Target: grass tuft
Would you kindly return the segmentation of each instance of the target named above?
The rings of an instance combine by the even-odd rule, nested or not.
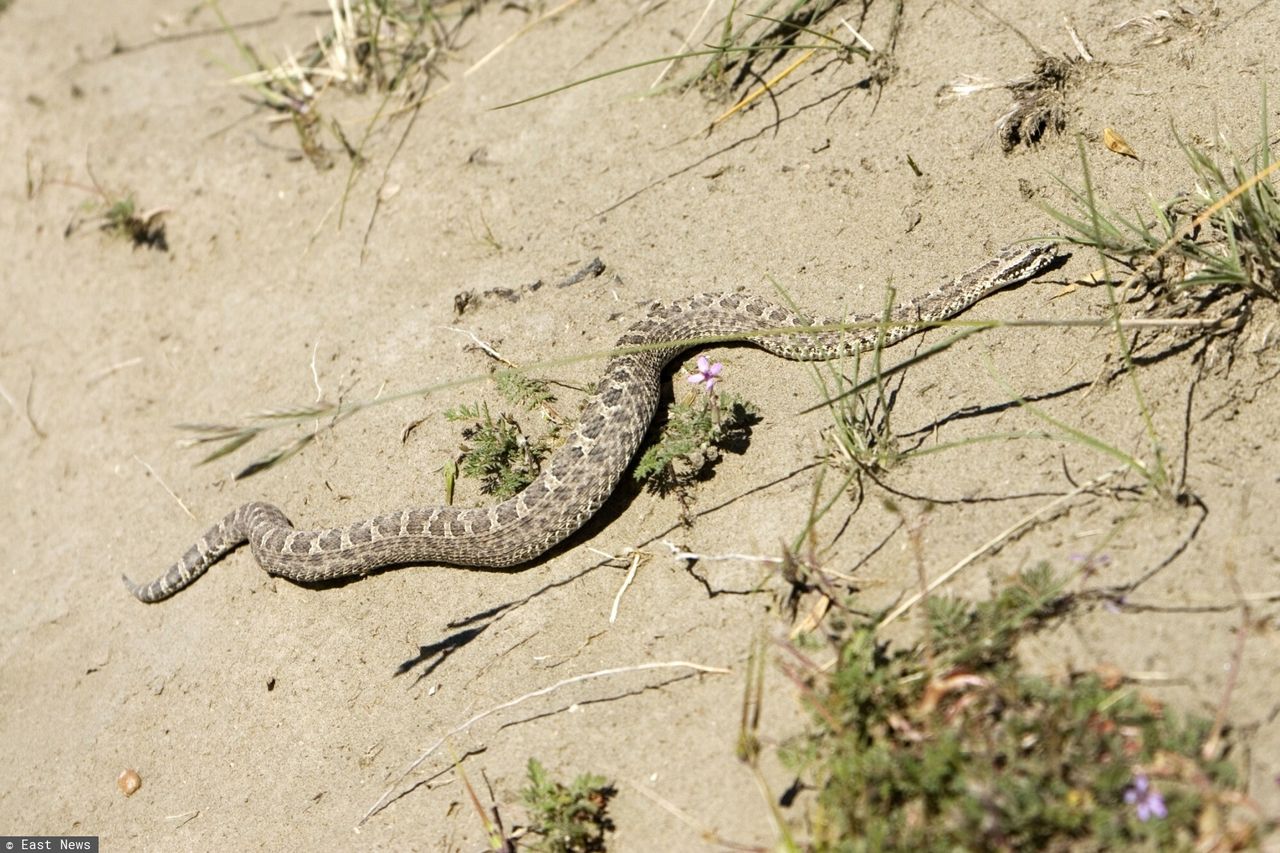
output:
[[[652,65],[664,66],[649,92],[661,91],[660,85],[677,63],[706,58],[696,69],[669,83],[667,87],[682,90],[698,87],[713,97],[726,98],[752,84],[756,87],[712,123],[712,127],[756,101],[814,56],[823,55],[850,62],[855,56],[864,58],[871,67],[870,82],[881,87],[893,74],[891,54],[901,25],[902,1],[894,2],[886,47],[878,51],[844,19],[823,31],[817,27],[840,4],[832,0],[759,0],[747,10],[747,3],[734,0],[725,15],[704,28],[702,17],[675,54],[655,57],[598,73],[501,105],[497,109],[514,107],[607,77]],[[768,79],[764,75],[795,51],[801,55]],[[701,40],[707,47],[690,50],[688,46]],[[835,37],[842,29],[847,42]]]
[[[438,62],[454,49],[462,22],[478,11],[483,1],[461,3],[443,0],[329,0],[329,28],[299,51],[288,51],[284,59],[267,63],[252,46],[240,40],[215,1],[210,4],[246,64],[254,70],[236,77],[231,82],[253,89],[262,105],[285,115],[295,128],[304,154],[319,171],[333,167],[334,157],[324,146],[321,133],[326,129],[356,167],[362,163],[361,145],[352,145],[336,120],[323,118],[318,103],[327,91],[334,89],[360,94],[372,90],[399,101],[402,107],[419,103],[432,83],[439,77]]]
[[[392,93],[408,102],[419,98],[437,75],[436,60],[453,47],[459,25],[479,9],[480,3],[441,2],[433,0],[329,0],[330,28],[298,52],[268,68],[251,47],[237,41],[240,52],[258,69],[232,82],[252,87],[269,107],[304,114],[327,89],[335,87],[358,94],[370,90]]]
[[[871,51],[856,41],[845,45],[817,28],[824,18],[838,3],[834,0],[793,0],[778,11],[779,0],[763,0],[747,11],[740,10],[738,2],[731,4],[728,13],[712,27],[719,30],[716,52],[698,69],[680,83],[681,87],[698,86],[708,92],[721,95],[738,90],[745,84],[759,81],[791,51],[799,47],[799,39],[806,35],[817,41],[813,44],[846,53],[849,58],[855,55],[869,58]]]
[[[1252,156],[1243,160],[1220,133],[1213,146],[1221,156],[1210,154],[1210,146],[1190,143],[1173,130],[1189,166],[1196,189],[1162,203],[1150,202],[1146,219],[1140,211],[1127,216],[1099,202],[1088,185],[1080,191],[1061,181],[1073,206],[1068,211],[1046,206],[1046,211],[1073,232],[1065,241],[1096,249],[1106,262],[1114,262],[1132,271],[1131,278],[1146,284],[1144,291],[1158,295],[1164,314],[1200,313],[1211,305],[1227,303],[1228,312],[1254,298],[1280,300],[1280,196],[1271,177],[1280,165],[1270,149],[1266,94],[1264,89],[1258,143]],[[1082,150],[1082,165],[1087,177],[1088,165]]]
[[[825,433],[830,447],[829,460],[856,479],[861,472],[880,473],[888,470],[902,460],[903,456],[890,424],[892,394],[887,389],[882,369],[885,331],[892,315],[896,292],[890,286],[886,291],[886,303],[876,344],[870,353],[870,378],[862,380],[863,352],[852,354],[852,376],[847,378],[839,368],[842,361],[827,367],[814,366],[814,376],[834,423]]]

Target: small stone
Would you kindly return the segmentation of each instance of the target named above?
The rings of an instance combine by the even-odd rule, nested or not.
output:
[[[121,772],[117,779],[117,784],[121,791],[127,796],[131,796],[141,787],[142,781],[138,772],[132,768],[128,768]]]

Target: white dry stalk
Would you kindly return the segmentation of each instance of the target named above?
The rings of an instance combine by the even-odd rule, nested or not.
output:
[[[621,600],[624,594],[634,580],[642,556],[641,552],[637,551],[632,554],[630,566],[627,574],[614,599],[609,618],[609,623],[613,625],[616,621]]]
[[[478,713],[441,736],[404,770],[373,806],[369,808],[356,825],[356,830],[372,816],[390,803],[397,786],[450,738],[466,731],[476,723],[493,714],[520,704],[531,699],[548,695],[564,687],[594,679],[629,673],[662,669],[691,669],[697,672],[709,674],[732,674],[730,669],[683,661],[647,663],[595,671],[564,679],[549,686],[529,692]]]
[[[507,359],[492,346],[480,338],[473,332],[469,330],[456,327],[442,326],[443,329],[457,333],[469,336],[475,344],[483,351],[492,358],[514,369],[520,369],[517,364]]]
[[[318,73],[322,69],[308,69],[304,70],[290,49],[286,48],[286,58],[281,67],[284,81],[296,81],[303,99],[310,102],[316,96],[316,90],[308,79],[309,73]]]
[[[560,4],[519,28],[464,71],[462,77],[467,77],[477,71],[522,36],[540,24],[557,16],[572,6],[579,2],[579,0],[565,0]]]
[[[310,367],[314,386],[316,390],[316,394],[315,403],[320,403],[323,397],[323,392],[317,370],[316,361],[319,341],[317,340],[313,345],[313,350],[310,362]]]
[[[1079,57],[1086,63],[1090,63],[1094,61],[1094,57],[1084,44],[1075,27],[1067,21],[1063,21],[1065,26]]]
[[[690,29],[675,52],[676,57],[682,54],[690,47],[694,33],[700,29],[708,14],[715,4],[717,0],[708,0],[708,1],[697,21]],[[674,58],[665,64],[660,72],[650,85],[650,90],[656,88],[665,78],[678,59]]]
[[[1199,32],[1200,26],[1195,10],[1180,3],[1175,13],[1165,9],[1155,9],[1152,14],[1130,18],[1112,27],[1111,32],[1116,33],[1131,29],[1143,30],[1146,34],[1145,45],[1152,46],[1166,43],[1172,40],[1172,31],[1180,26],[1189,32]]]
[[[943,101],[967,97],[980,92],[1006,88],[1008,84],[1004,81],[998,81],[979,75],[964,74],[957,78],[944,84],[937,93],[938,98]]]
[[[340,9],[337,0],[329,0],[334,32],[331,48],[325,52],[326,58],[336,78],[345,82],[353,81],[358,74],[358,67],[352,74],[354,51],[348,48],[355,46],[356,34],[349,0],[342,0]],[[316,40],[319,45],[324,45],[324,37],[317,31]]]
[[[196,517],[181,499],[158,474],[151,465],[134,454],[133,458],[137,462],[154,478],[169,495],[192,520],[196,520]]]
[[[135,357],[123,361],[114,363],[92,374],[86,381],[86,387],[92,387],[102,380],[119,371],[142,364],[143,357]],[[7,398],[8,394],[3,394],[3,389],[0,389],[0,393]]]
[[[742,561],[757,562],[777,565],[784,562],[783,558],[758,555],[733,553],[709,555],[696,553],[687,551],[668,540],[662,540],[662,544],[670,549],[672,558],[677,560],[690,561],[696,560],[701,562],[714,561]]]
[[[845,19],[842,17],[840,22],[854,37],[859,44],[866,50],[871,53],[876,53],[875,49],[872,44]]]
[[[972,552],[950,568],[940,574],[928,583],[924,589],[913,594],[901,603],[878,624],[877,629],[884,627],[899,617],[980,557],[1038,520],[1043,516],[1080,494],[1096,487],[1123,471],[1124,466],[1112,470],[1071,490],[1023,517]]]
[[[306,79],[307,74],[330,74],[324,69],[303,69],[290,54],[285,61],[273,68],[259,70],[231,78],[228,82],[232,85],[240,85],[255,87],[276,83],[282,84],[290,88],[298,88],[300,96],[310,99],[315,95],[315,89]]]
[[[699,835],[705,841],[712,843],[718,843],[722,846],[730,846],[723,842],[714,830],[700,823],[691,815],[638,781],[632,780],[628,786],[629,789],[637,791]]]

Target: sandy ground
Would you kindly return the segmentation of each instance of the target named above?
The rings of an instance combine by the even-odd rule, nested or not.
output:
[[[486,801],[486,780],[509,828],[524,819],[517,797],[531,755],[561,778],[592,770],[615,782],[616,850],[702,849],[705,837],[767,847],[774,837],[764,794],[734,754],[747,656],[755,637],[785,635],[772,581],[750,594],[766,569],[751,561],[672,562],[663,538],[705,554],[776,554],[806,523],[828,424],[808,369],[745,347],[715,347],[727,388],[751,397],[763,415],[744,456],[729,456],[697,493],[688,530],[675,501],[624,488],[590,527],[553,556],[513,573],[416,566],[319,591],[268,578],[242,549],[173,601],[143,607],[119,583],[157,575],[224,512],[250,498],[277,501],[302,525],[334,524],[442,497],[440,469],[460,440],[443,409],[496,394],[483,382],[364,411],[286,464],[239,483],[230,476],[248,457],[197,468],[172,426],[315,401],[391,394],[489,371],[490,361],[450,326],[468,329],[522,364],[604,350],[651,299],[729,287],[770,294],[776,281],[800,304],[829,314],[879,310],[888,283],[905,299],[982,260],[1001,245],[1054,229],[1038,202],[1065,203],[1054,175],[1079,186],[1078,132],[1106,198],[1126,206],[1191,188],[1171,127],[1204,142],[1220,129],[1244,148],[1256,140],[1263,82],[1275,84],[1280,5],[1228,1],[1158,46],[1111,28],[1154,7],[1128,2],[987,3],[1038,46],[1068,52],[1067,15],[1101,62],[1068,94],[1068,135],[1004,155],[992,130],[1009,97],[998,91],[940,105],[938,87],[965,73],[1007,79],[1029,73],[1036,56],[1010,29],[965,3],[909,4],[887,84],[870,86],[865,62],[812,61],[756,108],[706,133],[722,106],[695,93],[635,99],[657,72],[646,68],[502,112],[490,107],[599,71],[677,51],[704,2],[585,2],[529,32],[470,76],[462,71],[531,20],[521,9],[486,10],[443,66],[453,82],[423,108],[398,151],[403,117],[373,133],[341,223],[335,206],[348,178],[345,157],[327,173],[296,157],[297,139],[226,83],[245,66],[209,9],[169,3],[16,2],[0,16],[0,229],[1,542],[0,830],[101,835],[105,849],[480,849],[484,831],[452,766],[457,759]],[[1027,645],[1028,658],[1048,673],[1116,665],[1174,708],[1212,714],[1223,701],[1240,635],[1239,589],[1253,603],[1229,716],[1245,735],[1251,796],[1272,816],[1280,809],[1280,649],[1275,511],[1280,504],[1273,314],[1263,308],[1230,348],[1169,336],[1140,338],[1138,375],[1171,467],[1204,510],[1125,492],[1089,494],[963,572],[949,588],[973,595],[1041,559],[1067,572],[1095,548],[1105,557],[1077,589],[1123,583],[1157,570],[1121,607],[1087,607]],[[1027,514],[1113,467],[1114,460],[1073,443],[983,442],[897,466],[859,502],[842,499],[816,530],[825,567],[855,576],[858,607],[871,612],[916,586],[916,564],[887,492],[923,537],[925,569],[934,576]],[[1013,390],[1126,452],[1151,456],[1132,385],[1106,379],[1117,363],[1113,336],[1092,329],[1016,328],[976,336],[904,375],[892,421],[907,446],[1044,427],[1008,402]],[[1106,294],[1092,287],[1049,299],[1097,263],[1080,253],[1050,278],[984,302],[974,317],[1066,319],[1105,316]],[[91,201],[89,167],[104,187],[134,191],[142,208],[165,207],[169,252],[137,249],[88,225],[64,234]],[[732,669],[730,676],[655,668],[567,686],[479,722],[396,784],[406,767],[444,733],[494,705],[588,672],[678,660]],[[274,21],[241,29],[243,40],[277,55],[312,38],[322,4],[289,3]],[[771,667],[761,733],[773,745],[805,725],[791,684]],[[377,108],[375,96],[331,96],[323,103],[351,132]],[[456,293],[549,282],[514,303],[488,297],[455,317]],[[609,623],[626,564],[601,558],[633,547],[651,552]],[[569,288],[551,285],[598,255],[608,271]],[[1118,129],[1142,159],[1115,156],[1100,144],[1104,126]],[[548,369],[553,379],[589,383],[598,360]],[[874,3],[861,31],[881,47],[889,11]],[[764,773],[775,798],[793,779],[767,754]],[[126,799],[114,781],[126,766],[142,774],[142,790]],[[229,21],[259,18],[260,4],[225,0]],[[357,828],[362,815],[390,788],[403,795]],[[158,26],[208,34],[156,42]],[[395,185],[367,233],[378,190]],[[429,649],[459,639],[443,660]]]

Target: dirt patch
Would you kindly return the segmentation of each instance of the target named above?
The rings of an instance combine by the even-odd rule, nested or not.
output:
[[[1272,44],[1254,33],[1280,31],[1276,5],[1226,4],[1181,23],[1112,3],[988,4],[1001,18],[948,3],[844,15],[891,63],[840,53],[809,61],[751,107],[708,129],[730,103],[691,92],[637,99],[659,67],[613,76],[508,110],[492,108],[594,73],[674,53],[707,37],[703,2],[578,4],[502,45],[534,19],[515,4],[489,4],[472,20],[420,110],[365,126],[381,104],[375,93],[327,94],[324,108],[365,161],[350,184],[350,156],[325,124],[314,131],[334,166],[320,169],[293,122],[274,122],[226,81],[249,69],[212,12],[149,2],[128,7],[15,1],[0,18],[0,149],[4,156],[0,333],[0,459],[5,470],[0,730],[11,783],[0,790],[0,823],[10,830],[102,835],[105,849],[315,848],[474,849],[484,836],[453,762],[515,816],[530,755],[559,777],[590,770],[613,782],[616,849],[698,848],[702,834],[767,847],[775,836],[757,779],[735,756],[746,659],[758,635],[785,636],[772,564],[741,560],[673,561],[663,539],[702,554],[779,554],[808,521],[819,471],[830,421],[808,369],[741,346],[714,348],[724,387],[748,395],[761,414],[745,455],[728,455],[696,494],[687,529],[678,502],[627,488],[555,556],[513,573],[415,566],[320,591],[269,579],[242,549],[172,601],[147,608],[127,596],[118,576],[154,577],[230,508],[250,499],[270,500],[309,527],[442,500],[441,470],[460,437],[441,411],[487,394],[488,358],[451,327],[463,327],[524,365],[606,350],[650,300],[739,287],[834,315],[881,310],[888,283],[905,300],[982,261],[1003,245],[1055,229],[1037,203],[1064,204],[1057,177],[1078,185],[1080,138],[1107,201],[1123,207],[1193,189],[1171,125],[1190,139],[1256,141],[1264,82],[1276,82]],[[1027,652],[1048,672],[1118,666],[1172,706],[1213,715],[1235,667],[1242,598],[1251,608],[1229,715],[1251,744],[1250,793],[1268,815],[1280,811],[1275,507],[1280,506],[1275,311],[1263,304],[1233,340],[1139,334],[1134,347],[1151,431],[1107,329],[1020,327],[974,335],[902,376],[891,411],[899,443],[922,447],[1044,427],[1012,394],[1136,457],[1148,458],[1156,435],[1169,468],[1195,501],[1159,501],[1123,472],[975,563],[948,587],[971,595],[1039,560],[1078,573],[1079,590],[1140,583],[1121,599],[1101,597]],[[824,517],[813,534],[824,566],[854,577],[859,610],[882,609],[919,586],[902,521],[920,528],[928,574],[938,574],[1019,520],[1116,465],[1079,442],[976,442],[908,460]],[[172,426],[329,399],[397,394],[460,377],[477,383],[362,411],[282,466],[237,482],[231,460],[196,468]],[[1018,82],[1053,56],[1077,56],[1065,15],[1095,61],[1080,81],[1051,86],[1052,106],[1012,138],[996,124],[1010,109],[1009,85],[944,99],[939,92],[966,74]],[[982,303],[975,317],[1060,320],[1108,316],[1102,288],[1060,289],[1098,264],[1080,251],[1063,271]],[[327,22],[322,4],[262,17],[258,3],[219,4],[242,41],[285,56]],[[395,787],[400,798],[352,831],[419,754],[469,718],[521,695],[599,670],[681,661],[733,670],[728,676],[671,666],[571,683],[461,731]],[[792,684],[769,670],[760,729],[775,744],[805,725]],[[129,196],[142,227],[163,225],[163,248],[82,224]],[[598,360],[549,367],[548,377],[581,387],[596,378]],[[629,563],[603,556],[649,551],[610,622]],[[776,798],[795,778],[767,757],[763,775]],[[737,95],[791,58],[724,82]],[[1138,157],[1118,156],[1102,143],[1110,126]],[[115,779],[134,767],[142,786],[126,799]],[[599,258],[605,271],[556,288]],[[916,350],[905,344],[884,353],[894,363]]]

